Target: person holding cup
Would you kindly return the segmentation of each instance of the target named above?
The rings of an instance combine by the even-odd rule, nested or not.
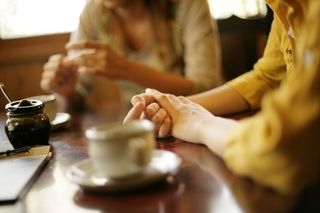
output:
[[[203,91],[219,85],[222,81],[220,66],[220,51],[218,43],[218,35],[215,23],[212,22],[206,0],[188,0],[182,1],[156,0],[93,0],[88,2],[80,17],[80,21],[77,31],[72,34],[70,43],[66,45],[69,55],[53,55],[45,65],[41,82],[41,86],[45,91],[56,94],[60,106],[65,110],[69,110],[79,107],[92,93],[98,87],[97,82],[101,78],[116,80],[122,89],[124,102],[129,103],[132,95],[142,92],[146,87],[152,87],[164,92],[168,92],[178,95],[188,95]]]
[[[312,0],[298,1],[276,0],[266,0],[275,14],[267,45],[263,56],[256,64],[253,70],[218,88],[188,98],[165,94],[153,89],[148,89],[145,94],[141,94],[132,98],[133,107],[126,117],[125,122],[132,119],[147,118],[155,122],[161,136],[172,135],[190,142],[205,144],[212,151],[224,159],[229,168],[236,174],[246,176],[265,186],[270,187],[283,194],[293,196],[297,196],[304,190],[320,181],[320,166],[314,162],[320,162],[320,148],[318,134],[320,127],[320,39],[320,25],[317,20],[320,10],[320,2]],[[239,112],[261,107],[261,111],[254,116],[239,122],[218,116],[225,114]]]

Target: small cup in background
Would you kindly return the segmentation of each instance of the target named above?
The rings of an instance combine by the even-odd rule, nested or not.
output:
[[[115,123],[102,125],[90,128],[85,131],[85,134],[88,140],[89,151],[89,155],[98,178],[109,178],[118,179],[129,178],[139,174],[143,171],[149,163],[155,146],[154,125],[149,120],[135,120],[124,124],[120,123]]]
[[[32,99],[42,101],[44,105],[44,112],[48,117],[51,123],[55,118],[58,110],[56,98],[55,96],[51,94],[52,95],[43,95],[33,96],[26,99]]]

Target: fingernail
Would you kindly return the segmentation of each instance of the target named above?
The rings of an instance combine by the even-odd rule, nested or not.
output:
[[[71,45],[71,43],[67,43],[66,45],[65,43],[65,48],[68,49]]]
[[[131,100],[131,102],[133,106],[137,104],[139,102],[141,102],[140,98],[137,96],[133,96]]]
[[[152,89],[148,88],[146,88],[145,92],[147,93],[151,93],[152,91]]]
[[[135,100],[132,100],[131,103],[134,107],[139,101]]]
[[[63,62],[64,65],[68,65],[72,64],[72,60],[67,56],[68,57],[64,57],[62,62]]]
[[[137,102],[136,105],[140,104],[140,106],[144,108],[145,107],[145,103],[143,102]]]

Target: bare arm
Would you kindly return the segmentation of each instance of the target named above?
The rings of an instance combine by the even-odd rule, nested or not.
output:
[[[231,131],[237,126],[237,122],[233,120],[219,117],[213,115],[198,104],[192,102],[186,98],[182,97],[177,97],[173,95],[161,93],[155,90],[151,89],[147,89],[146,93],[154,98],[158,102],[161,107],[165,109],[170,116],[172,120],[172,135],[178,138],[188,141],[188,142],[199,143],[206,145],[211,150],[221,157],[223,156],[225,151],[227,138],[229,137]]]
[[[196,131],[200,132],[198,134],[200,139],[200,143],[201,143],[207,146],[211,151],[215,153],[222,158],[223,158],[227,145],[227,140],[229,136],[237,126],[238,125],[237,121],[220,117],[215,116],[210,119],[209,118],[206,120],[202,121],[196,130]]]
[[[125,64],[124,68],[126,71],[124,77],[129,80],[137,83],[142,86],[147,87],[154,88],[167,93],[172,93],[176,95],[191,95],[193,88],[193,82],[181,76],[167,72],[163,72],[133,61],[128,60]]]
[[[70,111],[79,110],[83,108],[84,104],[84,96],[83,92],[88,93],[87,85],[84,85],[83,81],[80,80],[80,76],[78,72],[78,66],[72,64],[70,60],[70,56],[74,55],[74,52],[68,52],[68,56],[62,55],[54,55],[49,58],[48,62],[44,65],[44,69],[40,85],[43,90],[50,93],[54,93],[57,99],[60,111]],[[83,10],[81,14],[79,25],[76,31],[71,34],[70,41],[75,42],[80,40],[95,39],[97,38],[97,34],[96,30],[98,25],[97,20],[95,16],[100,15],[95,13],[95,11],[98,11],[97,5],[94,1],[90,1]],[[78,89],[81,88],[81,91]]]
[[[171,93],[178,95],[188,95],[192,94],[194,83],[190,80],[172,73],[158,70],[137,62],[132,61],[115,53],[109,46],[101,42],[93,41],[81,41],[76,43],[71,43],[67,45],[67,49],[70,50],[84,51],[86,49],[90,49],[93,51],[80,53],[72,59],[72,63],[77,65],[81,73],[85,73],[93,75],[99,75],[111,79],[125,79],[136,83],[142,86],[155,88],[164,92]]]
[[[282,51],[279,47],[283,46],[281,39],[282,34],[287,34],[281,30],[281,25],[277,19],[273,23],[264,55],[254,66],[253,70],[244,74],[222,86],[207,92],[192,96],[189,96],[191,100],[203,106],[215,115],[223,115],[238,112],[252,108],[260,108],[261,99],[267,91],[277,88],[280,83],[286,74],[286,66]]]
[[[173,95],[161,93],[152,89],[147,89],[145,93],[133,97],[131,101],[133,106],[125,118],[124,122],[131,120],[145,118],[152,120],[158,127],[155,132],[161,137],[171,135],[191,142],[202,143],[206,145],[220,156],[224,153],[226,137],[228,136],[230,131],[236,126],[236,122],[232,120],[218,117],[203,108],[197,104],[184,97],[177,97]],[[215,99],[216,98],[225,95],[217,92],[217,96],[213,95],[205,95],[203,92],[199,100],[205,101],[211,98]],[[168,112],[169,116],[165,113],[160,112],[158,104]],[[189,131],[183,128],[187,128],[194,131]],[[224,111],[222,106],[220,111]],[[241,104],[241,95],[239,101]],[[230,87],[231,93],[233,91]]]
[[[59,111],[68,112],[81,111],[84,107],[84,100],[82,96],[77,92],[74,89],[74,92],[68,96],[63,96],[57,93],[54,93],[56,97],[59,107]]]
[[[190,96],[188,98],[194,102],[198,103],[199,104],[215,115],[222,115],[239,112],[243,111],[248,110],[250,106],[249,105],[243,97],[235,90],[231,87],[227,85],[224,85],[205,92]]]

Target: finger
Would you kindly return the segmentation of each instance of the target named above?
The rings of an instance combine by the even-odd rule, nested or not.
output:
[[[98,73],[98,70],[94,67],[80,66],[78,69],[78,71],[79,73],[90,74],[94,75]]]
[[[90,53],[92,54],[84,54],[78,55],[68,59],[68,62],[75,65],[82,66],[89,66],[91,67],[96,65],[97,63],[98,65],[97,60],[95,56],[95,53]]]
[[[76,79],[78,76],[78,66],[72,65],[71,64],[68,68],[69,72],[74,79]]]
[[[151,104],[149,103],[155,102],[155,99],[150,95],[143,93],[142,94],[136,95],[132,97],[131,101],[132,105],[134,105],[138,102],[142,102],[146,105]]]
[[[158,132],[161,125],[164,120],[167,116],[167,112],[162,108],[160,108],[154,115],[151,119],[154,124],[155,124],[155,128],[156,132]]]
[[[50,62],[51,61],[56,61],[54,62],[58,61],[61,61],[65,56],[61,54],[56,54],[51,56],[50,56],[48,61]]]
[[[107,45],[101,42],[94,41],[90,40],[86,40],[77,42],[74,43],[70,43],[66,44],[65,48],[68,50],[84,49],[88,48],[95,49],[103,49],[108,48]]]
[[[170,133],[171,125],[171,121],[170,117],[167,116],[162,123],[159,129],[159,131],[158,135],[160,138],[164,138],[169,136],[171,135]]]
[[[58,63],[49,62],[45,64],[44,63],[43,70],[46,72],[51,72],[56,73],[54,72],[59,72],[63,69],[65,69],[65,67]]]
[[[143,102],[144,104],[144,102],[143,98],[139,97],[141,96],[141,94],[139,95],[134,95],[131,99],[131,104],[134,106],[135,105],[139,102]]]
[[[162,93],[154,89],[146,89],[146,93],[153,96],[160,105],[162,107],[167,110],[169,114],[173,117],[176,111],[176,108],[180,106],[181,105],[181,101],[175,96]]]
[[[56,73],[53,68],[52,70],[50,63],[46,63],[43,67],[43,72],[42,72],[40,84],[41,88],[48,92],[50,92],[52,88],[52,82],[55,78]]]
[[[73,65],[72,60],[72,56],[67,56],[63,58],[62,63],[63,65],[68,66],[72,66]]]
[[[61,69],[54,77],[58,79],[62,79],[66,81],[70,81],[76,78],[74,77],[76,76],[74,76],[72,71],[67,69]]]
[[[140,102],[133,106],[133,107],[128,113],[124,119],[123,123],[125,123],[131,120],[136,120],[141,118],[139,117],[143,114],[145,107],[145,105],[141,102]]]
[[[71,70],[65,69],[65,68],[61,66],[57,66],[56,64],[52,64],[48,63],[44,65],[44,71],[42,74],[42,86],[45,88],[47,88],[58,82],[60,82],[60,84],[71,79],[75,79],[77,77],[75,76],[74,76]]]
[[[178,98],[181,102],[185,104],[189,104],[193,102],[187,98],[183,96],[179,96]]]
[[[62,72],[68,72],[69,74],[76,75],[77,70],[77,66],[65,63],[66,57],[59,57],[62,55],[56,55],[52,57],[51,57],[48,62],[43,65],[44,74],[48,74],[51,73],[51,75],[58,75]]]
[[[45,71],[43,72],[42,73],[41,77],[42,81],[44,79],[53,79],[55,74],[54,72],[49,71]]]
[[[47,63],[44,64],[43,69],[46,70],[57,70],[62,64],[62,62],[64,58],[64,56],[60,54],[55,54],[57,55],[50,56],[50,57]]]
[[[50,62],[47,63],[43,65],[43,70],[47,72],[51,72],[52,71],[57,70],[58,67],[59,66],[53,63],[48,63]]]
[[[40,80],[40,85],[42,89],[43,89],[47,92],[51,92],[52,88],[51,87],[51,82],[50,78],[42,77],[41,82]]]
[[[150,103],[152,104],[147,105],[145,110],[145,114],[147,118],[152,118],[155,114],[156,113],[157,113],[160,108],[159,104],[155,103]]]

